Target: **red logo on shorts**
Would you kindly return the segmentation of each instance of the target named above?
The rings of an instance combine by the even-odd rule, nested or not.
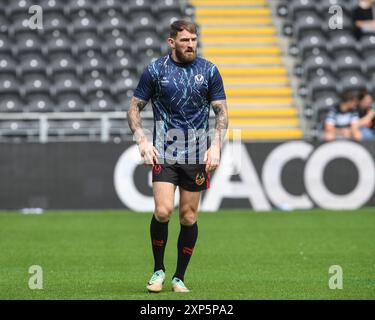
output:
[[[156,175],[160,174],[160,173],[162,169],[161,165],[154,165],[153,168],[153,174]]]

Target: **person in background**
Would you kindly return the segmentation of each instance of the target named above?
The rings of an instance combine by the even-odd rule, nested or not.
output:
[[[375,22],[374,1],[372,0],[359,0],[358,5],[354,10],[352,16],[356,35],[358,39],[365,34],[375,34]]]
[[[363,140],[370,140],[375,138],[375,110],[373,104],[373,98],[369,92],[363,90],[360,97],[360,101],[358,106],[359,122],[360,130]]]
[[[324,128],[324,140],[329,141],[337,139],[352,139],[358,141],[362,139],[361,133],[359,129],[359,116],[357,111],[357,107],[360,101],[360,91],[348,91],[343,94],[341,99],[341,103],[331,108],[327,114],[325,119]]]

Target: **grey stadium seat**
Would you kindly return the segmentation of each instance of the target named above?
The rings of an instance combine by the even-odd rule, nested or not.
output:
[[[340,79],[340,91],[343,92],[351,90],[363,90],[367,88],[367,85],[368,81],[363,75],[354,73],[352,74],[346,75]]]
[[[327,41],[327,40],[324,35],[320,32],[318,32],[310,34],[302,39],[298,43],[298,47],[299,53],[301,57],[303,60],[307,59],[310,55],[314,55],[321,54],[327,51],[326,49]]]
[[[25,108],[25,103],[20,96],[16,93],[11,93],[9,94],[1,94],[0,99],[0,112],[23,112]]]
[[[311,80],[308,84],[308,96],[311,101],[316,101],[319,96],[327,92],[336,92],[337,90],[337,80],[331,76],[329,75],[325,75],[321,77],[317,77]]]
[[[289,8],[288,13],[289,11],[289,17],[292,21],[296,21],[297,17],[302,14],[305,13],[310,13],[314,12],[317,13],[317,9],[315,3],[317,2],[313,0],[292,0],[290,4],[289,3]]]
[[[332,55],[336,57],[338,57],[341,55],[347,55],[348,53],[355,54],[357,53],[357,50],[356,41],[353,35],[343,34],[333,37],[327,44],[327,48]]]
[[[53,112],[55,103],[51,98],[48,91],[45,93],[41,93],[29,94],[27,97],[27,111],[32,112]]]
[[[57,0],[39,0],[39,4],[43,9],[44,18],[45,17],[51,13],[59,13],[64,14],[65,3],[61,1]]]
[[[309,33],[318,32],[322,30],[322,25],[324,24],[320,17],[315,14],[311,13],[309,14],[304,14],[299,17],[295,23],[294,28],[295,29],[294,33],[297,39],[300,40],[304,37],[306,37]]]
[[[360,74],[364,71],[364,67],[362,65],[361,61],[358,56],[350,54],[346,54],[341,56],[336,59],[335,60],[335,67],[337,74],[339,78],[352,73],[356,73]]]
[[[35,136],[39,135],[39,121],[37,120],[4,120],[0,121],[0,131],[2,136]]]
[[[57,103],[56,111],[63,112],[81,112],[85,111],[85,109],[86,103],[82,97],[80,92],[80,88],[74,88],[68,92],[59,93],[56,97]]]
[[[30,32],[28,33],[23,33],[17,36],[16,38],[17,54],[32,53],[42,53],[42,42],[39,36],[34,33],[36,32]]]
[[[360,45],[360,51],[362,52],[363,56],[367,57],[374,56],[375,54],[375,35],[370,35],[366,36],[362,36],[360,42],[359,47]]]
[[[9,54],[1,54],[0,52],[0,74],[4,75],[5,74],[9,74],[16,75],[17,71],[17,66],[18,64],[16,60]]]
[[[20,57],[21,65],[20,63],[22,77],[23,76],[29,73],[37,73],[46,74],[47,66],[47,65],[45,61],[41,55],[33,54],[28,54]]]
[[[61,136],[79,136],[96,135],[100,134],[100,121],[96,120],[49,120],[48,125],[48,130],[49,134]]]
[[[322,75],[327,72],[331,73],[332,71],[332,61],[328,56],[324,54],[314,56],[310,56],[307,60],[303,62],[303,73],[306,78],[306,79],[310,79],[317,75]]]

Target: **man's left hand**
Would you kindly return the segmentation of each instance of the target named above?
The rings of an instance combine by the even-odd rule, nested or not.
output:
[[[204,159],[204,163],[206,163],[206,165],[205,169],[207,173],[213,171],[219,166],[220,160],[220,147],[215,145],[212,145],[205,153]]]

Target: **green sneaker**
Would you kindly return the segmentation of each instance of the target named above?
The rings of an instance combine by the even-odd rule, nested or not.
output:
[[[157,293],[161,291],[162,289],[165,278],[165,274],[163,270],[159,270],[155,272],[154,272],[151,278],[146,287],[149,292],[153,293]]]
[[[186,287],[184,283],[181,279],[174,277],[172,280],[172,291],[180,293],[180,292],[183,293],[190,292],[190,290]]]

